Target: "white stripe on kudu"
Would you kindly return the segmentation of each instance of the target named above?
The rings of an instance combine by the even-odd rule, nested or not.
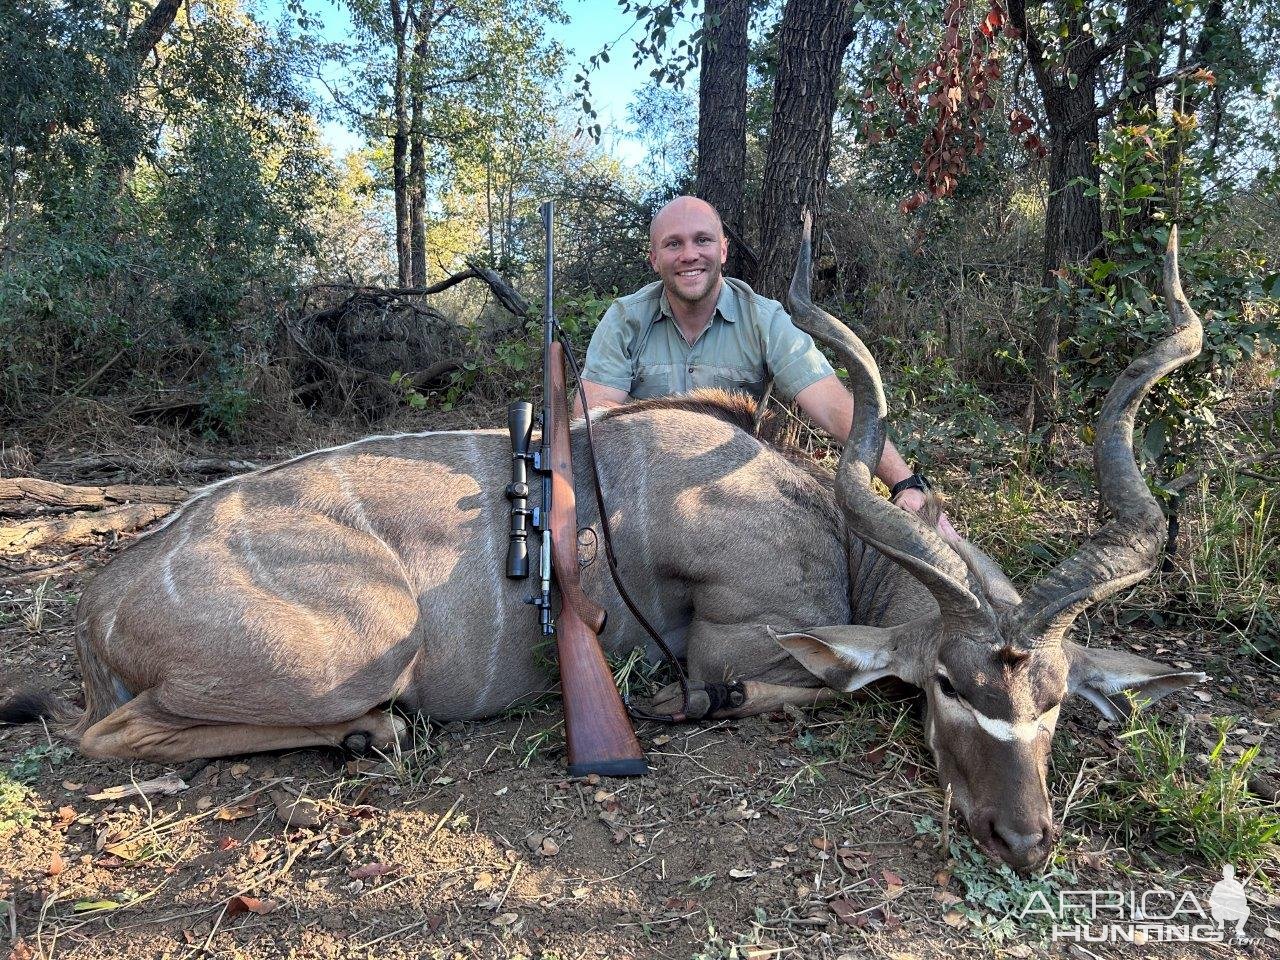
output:
[[[971,707],[974,719],[983,730],[995,739],[1007,742],[1017,741],[1030,742],[1034,740],[1042,728],[1052,729],[1056,722],[1060,706],[1055,706],[1034,720],[1015,723],[986,716]]]

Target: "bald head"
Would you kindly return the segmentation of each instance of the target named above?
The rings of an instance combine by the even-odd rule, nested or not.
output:
[[[674,232],[687,232],[701,228],[712,228],[717,239],[723,238],[723,226],[720,216],[714,207],[705,201],[692,196],[680,196],[671,201],[657,212],[650,224],[650,238],[651,246],[657,246],[663,237]]]
[[[722,283],[722,268],[727,259],[728,248],[719,214],[709,203],[691,196],[682,196],[673,200],[661,209],[651,221],[649,262],[662,281],[671,301],[677,301],[691,308],[713,310]]]

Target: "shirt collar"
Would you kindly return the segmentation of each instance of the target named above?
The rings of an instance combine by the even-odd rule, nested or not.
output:
[[[716,312],[728,322],[736,322],[739,318],[739,310],[737,300],[732,291],[728,282],[722,278],[721,283],[721,289],[717,301]],[[661,292],[659,313],[654,317],[652,322],[656,322],[664,318],[674,320],[666,289],[663,287]]]

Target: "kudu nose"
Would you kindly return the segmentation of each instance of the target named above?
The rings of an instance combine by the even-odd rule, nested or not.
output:
[[[1052,824],[1046,819],[1015,820],[1003,818],[999,812],[993,811],[970,820],[976,838],[988,853],[1019,869],[1030,867],[1042,861],[1049,851],[1053,835]]]
[[[1046,822],[1041,823],[1019,824],[1003,823],[997,818],[992,821],[992,837],[1010,854],[1006,859],[1019,866],[1030,866],[1040,861],[1047,854],[1052,836],[1052,825]]]

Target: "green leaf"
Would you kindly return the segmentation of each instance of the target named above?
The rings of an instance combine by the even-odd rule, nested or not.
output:
[[[77,901],[73,907],[73,911],[77,913],[105,910],[111,910],[119,908],[122,904],[117,901],[102,899],[100,900],[85,900]]]
[[[1153,195],[1157,192],[1155,186],[1151,184],[1139,184],[1130,189],[1125,196],[1125,200],[1134,200],[1143,199]]]

